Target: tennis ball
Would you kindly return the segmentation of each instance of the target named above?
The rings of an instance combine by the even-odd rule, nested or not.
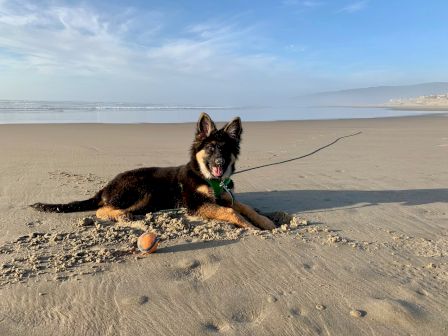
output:
[[[149,254],[155,252],[158,246],[159,240],[159,239],[156,234],[151,232],[146,232],[148,233],[144,233],[138,238],[137,242],[137,246],[139,250],[143,253],[145,253]]]

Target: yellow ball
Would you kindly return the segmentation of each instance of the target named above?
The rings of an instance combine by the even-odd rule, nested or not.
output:
[[[144,233],[138,238],[137,245],[138,249],[143,253],[145,253],[149,254],[155,252],[158,246],[159,240],[156,234],[151,232],[146,232],[148,233]]]

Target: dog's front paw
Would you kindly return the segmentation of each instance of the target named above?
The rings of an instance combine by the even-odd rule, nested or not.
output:
[[[266,217],[262,215],[260,215],[257,221],[257,227],[258,225],[261,229],[268,230],[272,230],[276,228],[276,226],[273,221]]]

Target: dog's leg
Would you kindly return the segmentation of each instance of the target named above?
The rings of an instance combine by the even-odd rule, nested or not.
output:
[[[271,230],[276,228],[275,224],[271,220],[265,216],[259,214],[250,206],[237,201],[234,201],[232,206],[234,210],[246,217],[253,223],[258,227],[265,230]],[[230,207],[232,200],[228,194],[225,194],[221,197],[228,202]]]
[[[131,219],[133,213],[143,209],[149,204],[150,199],[150,195],[148,194],[131,206],[125,209],[118,209],[112,206],[108,205],[101,208],[97,210],[96,215],[99,219],[116,221],[123,220]]]
[[[145,194],[144,197],[131,206],[125,209],[126,212],[131,213],[129,214],[135,213],[147,207],[150,202],[151,197],[150,194]]]
[[[210,203],[208,203],[201,206],[196,212],[196,214],[202,217],[209,219],[213,219],[225,221],[229,222],[238,226],[242,228],[251,229],[259,229],[253,225],[249,222],[232,208],[225,207]]]
[[[120,209],[115,208],[109,205],[107,205],[100,208],[96,211],[96,217],[103,220],[109,220],[114,221],[125,220],[129,218],[129,214],[126,210]]]
[[[240,202],[236,201],[233,205],[233,208],[238,212],[245,216],[253,223],[258,227],[265,230],[272,230],[276,228],[275,224],[268,218],[265,216],[261,215],[249,206]]]

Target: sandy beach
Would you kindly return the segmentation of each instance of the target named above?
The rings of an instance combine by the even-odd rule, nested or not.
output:
[[[360,135],[345,139],[322,151],[301,160],[234,175],[238,198],[265,213],[271,213],[281,226],[273,232],[248,232],[223,223],[206,222],[178,213],[151,214],[125,223],[113,224],[97,220],[92,212],[68,214],[39,213],[27,206],[36,202],[65,202],[86,198],[98,190],[110,179],[122,171],[145,166],[172,166],[186,163],[194,129],[194,124],[147,124],[125,125],[84,124],[46,125],[0,125],[0,229],[0,335],[399,335],[447,335],[448,330],[448,119],[444,114],[431,116],[346,120],[244,123],[242,154],[236,169],[244,169],[309,153],[341,136],[361,131]],[[156,231],[162,239],[157,253],[144,257],[130,253],[139,234],[146,230]]]

